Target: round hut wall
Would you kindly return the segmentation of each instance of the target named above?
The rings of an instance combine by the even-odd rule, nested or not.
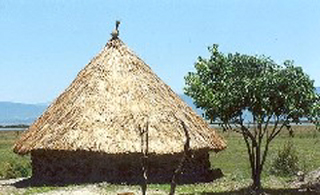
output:
[[[112,183],[126,183],[130,184],[139,183],[143,180],[142,171],[142,160],[143,156],[141,153],[125,154],[109,154],[97,152],[81,151],[62,151],[40,150],[31,151],[32,163],[33,179],[44,182],[55,183],[95,182],[100,181],[104,181]],[[217,175],[210,168],[209,155],[208,150],[199,150],[193,151],[191,157],[187,159],[178,178],[178,183],[188,183],[212,181]],[[169,183],[176,168],[181,160],[183,153],[176,154],[163,154],[161,155],[149,154],[148,159],[148,183]]]

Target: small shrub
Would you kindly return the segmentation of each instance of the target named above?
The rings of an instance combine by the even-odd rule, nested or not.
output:
[[[299,170],[299,159],[296,151],[291,141],[289,141],[284,144],[283,148],[279,150],[277,155],[273,160],[271,163],[270,172],[272,174],[278,176],[292,176],[296,174]]]
[[[31,167],[30,163],[23,163],[16,161],[11,161],[9,162],[4,162],[0,164],[1,168],[0,171],[0,175],[2,178],[11,179],[9,178],[27,177],[31,175]]]
[[[7,162],[5,162],[4,164],[3,162],[2,169],[2,170],[0,174],[3,178],[9,179],[11,178],[15,178],[15,174],[13,168],[11,164]]]

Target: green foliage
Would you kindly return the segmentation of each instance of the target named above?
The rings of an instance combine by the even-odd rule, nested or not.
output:
[[[252,189],[258,192],[261,190],[261,175],[267,156],[270,144],[280,133],[284,128],[288,129],[292,137],[293,133],[290,123],[292,122],[299,123],[300,118],[307,117],[319,126],[320,107],[318,95],[314,86],[314,81],[310,79],[308,75],[304,73],[301,67],[294,66],[293,61],[286,61],[280,65],[274,62],[271,58],[263,56],[253,56],[236,53],[224,54],[218,50],[218,45],[214,45],[208,48],[211,55],[208,59],[199,57],[195,65],[196,72],[189,72],[185,79],[186,82],[185,93],[193,99],[196,105],[204,110],[207,118],[212,122],[217,120],[225,130],[230,129],[240,133],[242,135],[246,145],[252,173],[252,178],[253,182]],[[253,115],[252,126],[245,124],[243,117],[243,112],[249,110]],[[272,120],[273,124],[271,128],[268,127]]]
[[[31,169],[30,156],[26,155],[24,156],[20,156],[14,153],[13,153],[12,149],[14,142],[18,137],[20,133],[20,131],[0,131],[0,178],[9,178],[24,177],[31,176]]]
[[[31,167],[30,163],[28,163],[21,161],[12,161],[8,160],[10,161],[2,162],[0,164],[0,168],[1,166],[0,172],[0,176],[7,179],[13,178],[26,177],[31,176]]]
[[[315,91],[312,80],[303,71],[301,67],[295,67],[292,61],[285,61],[282,65],[278,65],[268,57],[244,55],[238,53],[225,55],[218,50],[218,45],[214,45],[208,48],[211,55],[209,59],[199,57],[195,65],[196,72],[189,72],[185,79],[186,82],[185,93],[194,99],[196,105],[204,109],[208,118],[212,120],[219,120],[224,122],[241,120],[242,112],[247,109],[252,112],[256,120],[265,121],[270,116],[280,116],[284,119],[290,119],[295,122],[298,122],[300,116],[310,116],[315,105],[314,104],[317,97]]]
[[[317,93],[316,101],[313,106],[313,107],[310,117],[309,115],[309,120],[311,120],[316,126],[318,131],[320,131],[320,95],[318,94]]]
[[[271,164],[270,171],[271,174],[278,176],[292,176],[296,174],[299,170],[299,160],[296,149],[291,141],[289,141],[284,144],[283,148],[279,150],[277,155],[273,160]]]

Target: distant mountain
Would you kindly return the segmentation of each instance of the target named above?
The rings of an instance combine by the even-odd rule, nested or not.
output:
[[[186,103],[200,116],[202,116],[204,112],[204,111],[199,108],[197,108],[195,104],[193,102],[192,98],[191,98],[188,96],[184,94],[180,94],[179,96],[180,96],[182,100]]]
[[[320,87],[316,87],[316,91],[319,95],[320,93]]]
[[[1,102],[0,100],[0,125],[22,124],[30,124],[38,118],[43,112],[46,109],[48,105],[47,103],[35,104],[14,103],[12,102]]]

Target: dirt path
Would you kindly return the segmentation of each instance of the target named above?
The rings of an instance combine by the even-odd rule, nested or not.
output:
[[[90,184],[82,185],[72,185],[64,187],[28,187],[18,188],[13,185],[18,182],[22,181],[27,178],[17,178],[19,179],[0,180],[0,195],[23,194],[46,195],[110,195],[137,195],[141,194],[140,190],[137,186],[133,187],[124,186],[111,188],[107,183]],[[157,190],[158,191],[152,190],[148,190],[148,195],[160,195],[167,194],[166,192]]]

